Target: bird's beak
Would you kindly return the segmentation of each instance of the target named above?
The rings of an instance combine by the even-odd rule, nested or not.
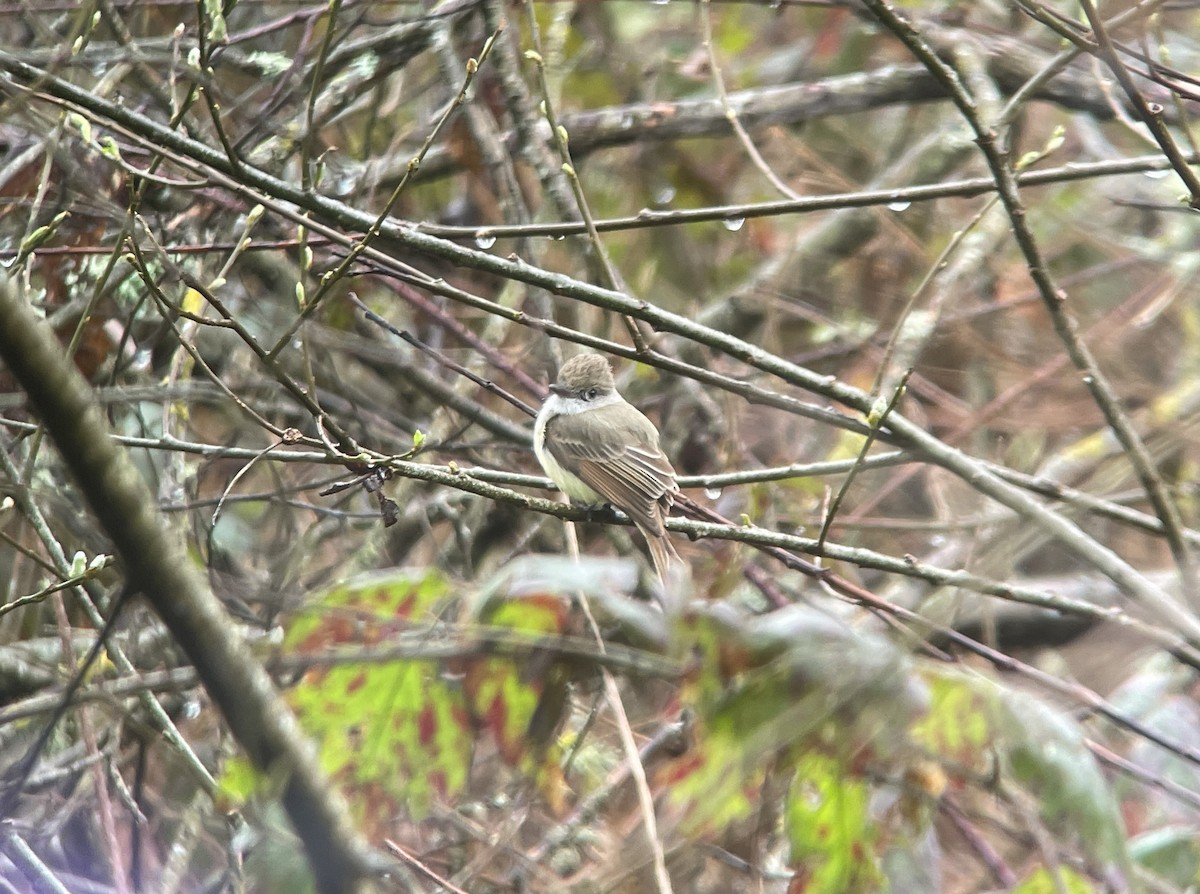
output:
[[[561,397],[568,397],[572,394],[571,389],[558,383],[549,385],[549,390],[554,394]]]

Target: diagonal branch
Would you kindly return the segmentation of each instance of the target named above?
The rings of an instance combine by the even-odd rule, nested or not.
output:
[[[0,356],[27,393],[91,507],[121,556],[131,591],[144,593],[191,661],[237,739],[258,769],[286,774],[283,802],[307,851],[320,892],[351,892],[370,869],[373,858],[347,817],[345,807],[320,770],[294,716],[278,696],[268,676],[233,631],[223,610],[184,552],[168,532],[153,497],[125,450],[118,448],[86,383],[70,363],[48,326],[36,316],[11,283],[0,284]]]
[[[390,223],[381,228],[381,235],[408,250],[440,258],[454,264],[543,288],[552,293],[648,322],[656,331],[668,332],[716,350],[751,367],[866,414],[874,403],[871,394],[782,358],[754,344],[624,294],[526,263],[521,257],[500,257],[427,235],[406,224]],[[966,453],[943,442],[899,413],[890,415],[888,442],[912,448],[1022,517],[1114,581],[1129,596],[1144,603],[1162,623],[1180,631],[1191,642],[1200,644],[1200,619],[1115,552],[1082,531],[1078,525],[1049,508]],[[274,204],[282,214],[289,203],[329,227],[367,230],[376,218],[329,197],[310,193],[254,167],[244,166],[236,177],[223,153],[24,63],[11,54],[0,52],[0,68],[28,87],[99,116],[142,139],[154,140],[186,162],[209,170],[212,181],[258,203]],[[1136,439],[1090,354],[1073,334],[1073,322],[1059,306],[1058,294],[1026,224],[1015,181],[1003,162],[993,134],[983,128],[955,73],[879,0],[864,0],[925,54],[921,57],[953,88],[956,102],[973,118],[1016,232],[1039,291],[1051,308],[1055,325],[1080,368],[1089,370],[1088,385],[1118,425],[1124,419],[1123,433]],[[421,276],[419,286],[470,303],[477,299],[439,279]],[[640,354],[614,347],[614,353],[669,370],[673,360],[655,350]],[[412,268],[367,249],[364,255],[378,262],[393,264],[396,274],[412,281]],[[1158,512],[1171,542],[1184,542],[1169,513]],[[529,319],[524,313],[514,314],[522,322],[550,332],[554,321]],[[587,337],[557,330],[561,336],[586,344]],[[754,394],[770,395],[753,385]]]

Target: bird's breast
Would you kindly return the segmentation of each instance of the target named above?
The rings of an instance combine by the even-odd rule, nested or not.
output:
[[[549,412],[538,415],[535,425],[533,442],[535,454],[544,471],[562,492],[574,501],[586,504],[596,504],[605,502],[604,498],[571,471],[558,462],[546,445],[546,429],[550,416]]]

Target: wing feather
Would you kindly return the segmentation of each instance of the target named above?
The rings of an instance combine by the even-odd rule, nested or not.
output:
[[[644,532],[655,537],[664,536],[663,519],[668,515],[678,488],[673,467],[659,445],[657,431],[647,418],[629,404],[621,403],[586,411],[590,419],[581,424],[576,416],[555,416],[548,424],[547,448],[561,465],[574,474],[613,505],[626,512]],[[619,414],[619,425],[596,424],[609,421],[592,414]],[[616,432],[625,432],[629,437],[619,437]]]

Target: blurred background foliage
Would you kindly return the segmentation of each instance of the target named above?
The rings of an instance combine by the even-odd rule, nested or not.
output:
[[[52,0],[0,3],[0,258],[28,301],[46,316],[153,488],[170,525],[281,687],[370,840],[396,862],[382,889],[497,891],[786,891],[1188,891],[1200,881],[1200,716],[1194,704],[1197,635],[1131,596],[1089,549],[1112,551],[1194,622],[1195,567],[1172,552],[1136,469],[1064,346],[1013,227],[1027,226],[1077,337],[1089,349],[1179,515],[1181,542],[1196,545],[1198,198],[1140,117],[1140,97],[1194,164],[1200,20],[1192,2],[1109,3],[1100,10],[1138,97],[1123,91],[1076,2],[903,3],[903,15],[960,82],[1021,183],[1019,214],[996,200],[996,177],[960,109],[869,4],[820,0],[665,2]],[[297,891],[310,884],[278,803],[278,781],[253,773],[155,617],[136,603],[113,631],[139,673],[100,663],[55,728],[32,775],[3,800],[13,832],[0,848],[0,884],[12,891],[55,880],[69,891]],[[0,768],[28,752],[95,634],[71,587],[108,604],[123,582],[106,535],[90,520],[24,394],[0,367]],[[690,501],[732,526],[675,536],[688,570],[657,603],[637,539],[604,519],[576,526],[585,564],[566,563],[567,525],[529,497],[550,498],[529,447],[530,416],[574,340],[612,353],[622,393],[657,422]],[[871,460],[848,479],[872,398],[1043,503],[1040,512],[1073,522],[1081,540],[1066,544],[875,415]],[[584,282],[626,293],[650,351],[638,353],[623,315]],[[811,560],[828,521],[825,573],[755,548],[770,542]],[[182,736],[169,742],[134,691],[154,692]],[[814,377],[772,376],[762,358],[796,363]],[[631,772],[630,731],[646,772]]]

